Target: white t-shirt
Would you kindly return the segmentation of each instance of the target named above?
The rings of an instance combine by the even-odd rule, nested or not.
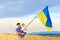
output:
[[[24,32],[26,32],[26,28],[24,27],[23,26],[21,30]]]

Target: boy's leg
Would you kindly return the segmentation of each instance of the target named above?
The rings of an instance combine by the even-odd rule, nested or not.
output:
[[[25,37],[23,35],[25,34],[23,33],[22,33],[18,35],[21,40],[25,40],[24,39],[23,37]]]
[[[18,34],[19,38],[23,38],[23,35],[21,33],[19,36]]]
[[[24,40],[24,38],[21,39]]]
[[[23,32],[22,35],[23,36],[22,39],[23,40],[25,39],[23,38],[26,34],[26,32]]]
[[[23,36],[27,35],[26,34],[26,32],[22,32],[24,33]]]
[[[19,36],[21,38],[23,38],[25,36],[26,32],[22,32]]]
[[[21,33],[20,36],[22,39],[24,37]]]

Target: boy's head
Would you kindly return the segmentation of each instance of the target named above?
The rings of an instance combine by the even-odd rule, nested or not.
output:
[[[25,25],[23,22],[22,24],[23,28]]]
[[[18,25],[16,26],[21,27],[21,24],[19,23],[16,24]]]

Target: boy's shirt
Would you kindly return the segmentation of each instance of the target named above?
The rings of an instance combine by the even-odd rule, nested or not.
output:
[[[22,30],[24,32],[26,32],[25,27],[22,27],[21,31]]]

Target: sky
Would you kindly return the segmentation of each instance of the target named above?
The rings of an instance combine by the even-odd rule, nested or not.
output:
[[[53,28],[52,31],[60,31],[60,24],[59,26],[60,22],[60,0],[43,0],[45,1],[41,0],[0,0],[0,33],[15,33],[16,32],[15,29],[17,27],[16,24],[17,22],[24,23],[27,25],[34,17],[38,14],[48,5],[50,16],[53,24]],[[27,28],[27,32],[38,32],[43,31],[41,32],[48,31],[44,28],[46,27],[43,27],[43,26],[39,20],[38,19],[37,17]],[[56,1],[56,2],[55,3],[55,1]],[[29,19],[29,20],[28,21],[28,19]],[[4,30],[3,31],[3,29],[4,29]]]
[[[55,5],[57,7],[55,9],[57,10],[52,9],[51,13],[52,12],[56,12],[54,13],[59,12],[57,15],[60,15],[59,13],[60,13],[59,9],[60,11],[59,7],[60,9],[60,0],[43,0],[45,1],[41,0],[0,0],[0,18],[15,17],[23,17],[29,15],[33,15],[31,14],[36,15],[41,11],[48,5],[50,9],[52,6],[54,9]],[[53,13],[51,14],[55,15]],[[56,1],[56,2],[55,3],[55,1]]]

